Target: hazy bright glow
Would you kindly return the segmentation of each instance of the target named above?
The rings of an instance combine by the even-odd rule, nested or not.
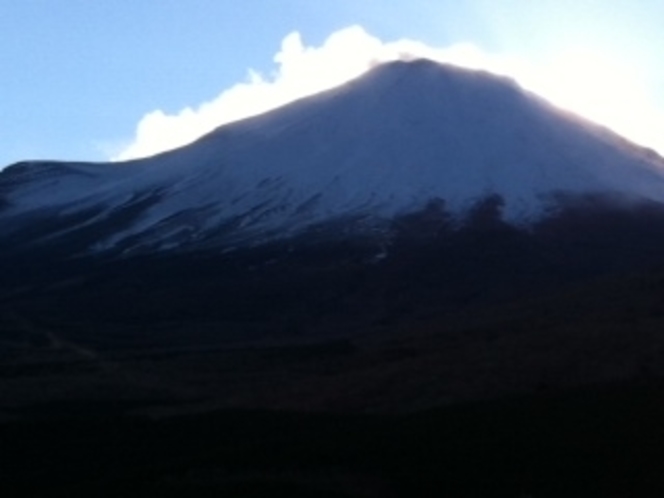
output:
[[[532,71],[522,75],[523,84],[561,107],[571,110],[594,121],[605,125],[637,143],[647,144],[664,152],[664,141],[659,132],[664,124],[664,119],[652,110],[647,92],[641,83],[637,70],[624,63],[620,63],[601,53],[585,49],[575,49],[558,55],[538,72]]]
[[[609,58],[585,49],[559,54],[552,60],[535,66],[517,58],[488,53],[473,44],[461,43],[446,47],[432,47],[418,41],[405,39],[384,43],[357,25],[332,33],[319,48],[306,46],[296,31],[283,38],[280,51],[275,55],[276,71],[268,76],[251,69],[246,80],[222,91],[216,98],[195,107],[188,107],[175,114],[167,114],[160,110],[149,112],[138,123],[134,139],[113,160],[124,160],[146,156],[187,144],[220,125],[270,110],[294,100],[338,85],[362,74],[377,63],[400,59],[424,57],[461,66],[512,76],[524,86],[555,103],[608,126],[632,140],[664,151],[664,141],[655,134],[664,124],[664,119],[649,110],[647,94],[640,86],[637,75],[631,68],[619,66]]]

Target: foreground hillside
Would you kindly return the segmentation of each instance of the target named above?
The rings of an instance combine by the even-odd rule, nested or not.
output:
[[[534,395],[428,411],[412,415],[312,414],[287,411],[223,411],[154,420],[140,416],[90,415],[95,406],[81,406],[89,415],[65,416],[46,406],[39,411],[46,420],[0,424],[2,471],[0,490],[4,496],[122,496],[345,497],[408,497],[599,496],[603,497],[658,496],[664,491],[664,433],[661,422],[664,412],[664,385],[660,382],[644,382]]]
[[[415,227],[442,222],[431,212],[401,225],[402,236],[386,257],[377,260],[373,241],[295,250],[277,247],[224,257],[85,262],[54,266],[45,258],[15,262],[6,268],[0,313],[0,455],[4,463],[0,488],[28,496],[316,496],[658,496],[664,488],[664,435],[660,426],[664,408],[664,268],[659,265],[658,214],[605,218],[605,212],[566,240],[569,223],[529,236],[485,214],[466,229],[432,241],[412,236]]]

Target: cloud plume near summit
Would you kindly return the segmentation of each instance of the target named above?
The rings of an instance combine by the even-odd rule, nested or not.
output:
[[[566,103],[564,94],[556,96],[556,87],[549,74],[537,71],[520,59],[504,55],[489,53],[470,43],[460,43],[441,48],[433,47],[418,41],[407,39],[385,42],[368,33],[361,26],[352,26],[333,33],[319,46],[307,46],[298,31],[290,33],[283,39],[280,49],[273,59],[277,68],[269,75],[250,69],[245,80],[224,90],[210,101],[185,108],[176,113],[170,114],[158,109],[145,114],[137,124],[134,136],[111,160],[122,161],[148,156],[188,144],[221,125],[265,112],[293,101],[337,86],[360,75],[381,62],[425,58],[473,69],[481,69],[515,78],[522,86],[541,94],[564,107],[574,107],[574,103]],[[650,129],[657,124],[664,124],[664,119],[650,115],[645,127]],[[647,135],[642,139],[636,134],[616,129],[632,139],[644,143],[649,142]],[[602,117],[589,115],[580,111],[589,118],[602,121]],[[633,104],[623,98],[623,105]],[[579,81],[584,74],[578,74]],[[642,107],[640,102],[633,105]]]

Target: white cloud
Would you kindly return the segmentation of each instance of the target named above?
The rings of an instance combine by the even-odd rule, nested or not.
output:
[[[644,143],[650,140],[647,134],[659,119],[643,102],[636,103],[628,109],[638,122],[632,127],[624,126],[635,119],[625,120],[623,114],[607,115],[593,115],[593,110],[601,110],[607,102],[624,101],[626,95],[616,95],[610,92],[633,91],[634,86],[626,83],[625,73],[621,73],[620,86],[605,87],[612,79],[604,73],[604,101],[598,99],[594,87],[586,83],[597,71],[579,64],[573,65],[561,75],[561,66],[551,68],[529,64],[518,58],[488,53],[470,43],[461,43],[442,48],[432,47],[418,41],[407,39],[385,42],[369,34],[357,25],[332,33],[320,47],[305,46],[298,31],[283,38],[280,51],[274,57],[276,69],[271,77],[250,69],[246,80],[223,91],[211,101],[170,114],[157,110],[148,113],[139,121],[133,141],[112,159],[124,160],[147,156],[187,144],[221,125],[270,110],[297,99],[336,86],[362,74],[377,63],[400,59],[424,57],[465,67],[485,70],[514,77],[523,85],[561,105],[611,126],[632,139]],[[584,109],[583,104],[593,102],[593,108]],[[597,84],[603,83],[595,76],[593,81]],[[561,88],[561,76],[566,84]]]

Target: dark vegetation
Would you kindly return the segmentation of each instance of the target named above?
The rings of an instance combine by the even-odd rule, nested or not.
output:
[[[500,221],[501,199],[493,198],[478,206],[465,227],[456,227],[440,202],[393,222],[389,245],[383,237],[325,238],[325,227],[317,228],[318,237],[223,254],[207,252],[125,259],[66,259],[66,248],[50,253],[36,247],[6,252],[0,263],[0,486],[4,496],[314,496],[321,497],[404,496],[661,496],[664,486],[664,215],[656,205],[615,206],[604,199],[584,199],[526,232]]]

